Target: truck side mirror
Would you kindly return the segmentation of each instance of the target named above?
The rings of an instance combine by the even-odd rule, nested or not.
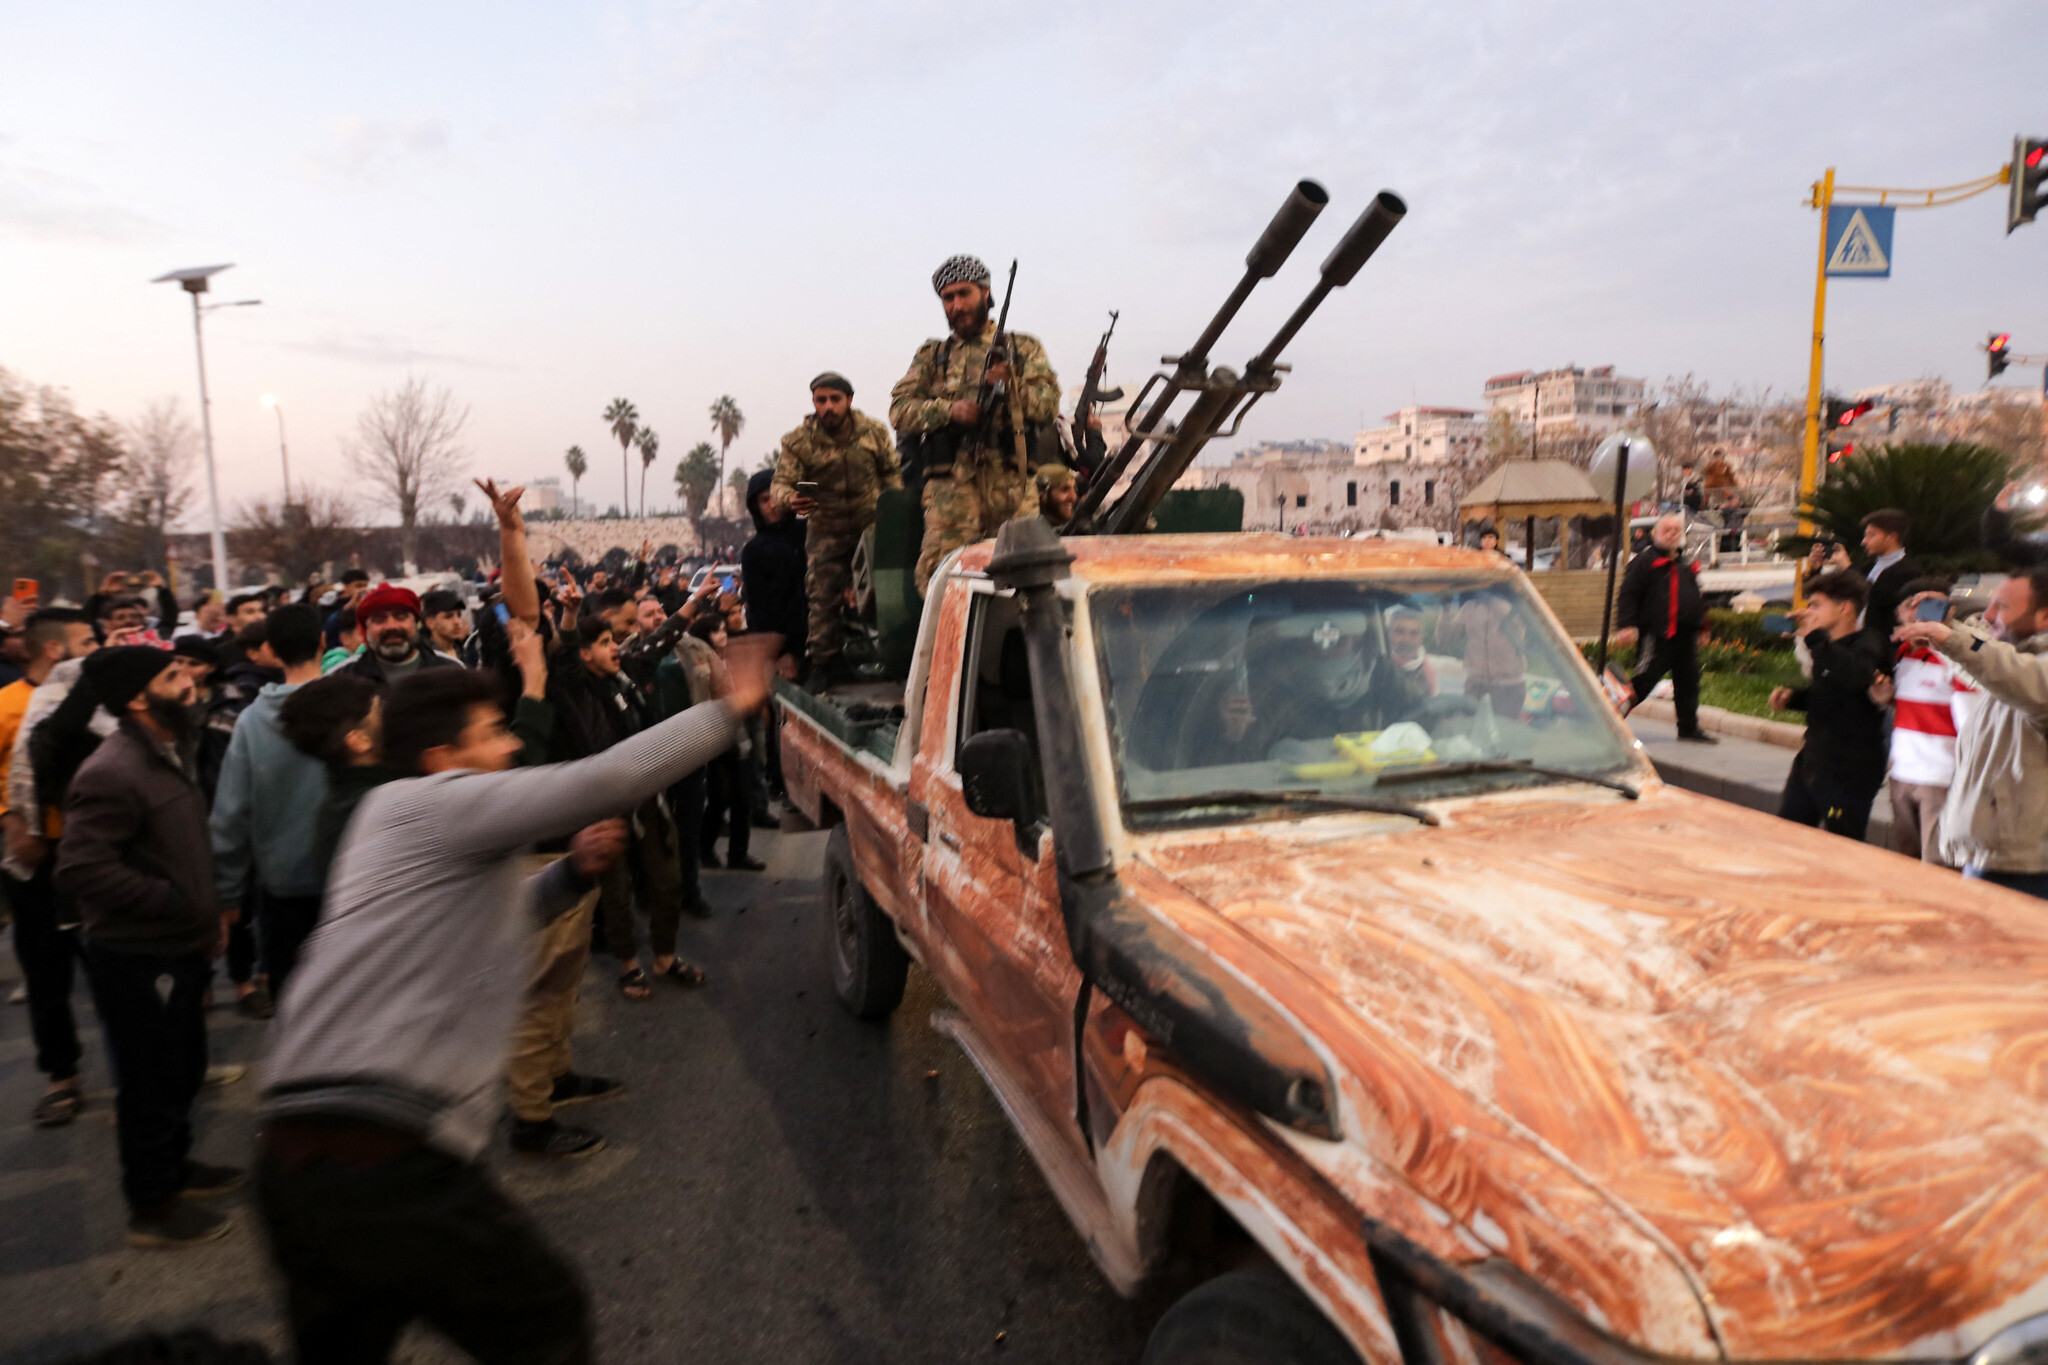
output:
[[[1012,820],[1022,826],[1038,818],[1032,796],[1030,745],[1024,733],[1015,729],[996,729],[974,734],[962,745],[956,766],[962,780],[965,803],[972,813],[985,819]]]

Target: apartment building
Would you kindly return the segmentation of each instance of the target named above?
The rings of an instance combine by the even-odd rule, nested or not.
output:
[[[1386,461],[1461,462],[1477,457],[1484,447],[1485,421],[1477,411],[1462,408],[1411,406],[1387,416],[1383,426],[1359,431],[1354,440],[1355,461],[1361,465]]]
[[[1647,388],[1644,379],[1618,376],[1611,364],[1587,369],[1571,365],[1544,371],[1524,371],[1490,377],[1483,388],[1487,415],[1501,411],[1525,430],[1533,424],[1539,433],[1562,435],[1575,430],[1600,436],[1623,428],[1640,412]]]

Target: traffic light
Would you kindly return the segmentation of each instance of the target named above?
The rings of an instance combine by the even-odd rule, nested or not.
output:
[[[2014,139],[2014,151],[2009,173],[2008,234],[2019,225],[2034,222],[2038,210],[2048,206],[2048,193],[2043,190],[2043,180],[2048,177],[2048,140],[2019,137]]]
[[[1846,457],[1853,455],[1855,447],[1854,443],[1848,443],[1837,449],[1831,449],[1827,457],[1828,463],[1833,464],[1839,463]]]
[[[1831,433],[1847,427],[1874,409],[1875,399],[1865,398],[1858,401],[1830,398],[1826,402],[1826,427]]]
[[[1987,342],[1988,380],[1994,380],[2007,369],[2010,363],[2010,334],[2006,333],[1992,334]]]

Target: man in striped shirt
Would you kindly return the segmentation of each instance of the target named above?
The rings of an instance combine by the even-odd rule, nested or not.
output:
[[[1936,835],[1956,764],[1957,734],[1966,708],[1982,698],[1973,681],[1944,656],[1921,642],[1900,642],[1892,675],[1873,684],[1873,699],[1893,704],[1888,781],[1893,814],[1893,850],[1937,864]],[[1923,578],[1904,584],[1895,613],[1897,625],[1907,625],[1923,602],[1939,602],[1946,617],[1947,585],[1940,580]]]

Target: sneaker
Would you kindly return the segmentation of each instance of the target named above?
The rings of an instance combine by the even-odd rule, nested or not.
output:
[[[70,1124],[84,1104],[83,1090],[75,1085],[45,1091],[32,1112],[32,1123],[38,1127],[55,1127]]]
[[[203,1084],[207,1088],[218,1088],[233,1084],[241,1080],[246,1074],[247,1068],[240,1064],[218,1064],[207,1067]]]
[[[148,1211],[138,1210],[132,1213],[128,1224],[127,1239],[129,1246],[172,1249],[196,1245],[218,1239],[229,1231],[230,1221],[226,1215],[199,1205],[174,1201]]]
[[[1677,739],[1682,742],[1713,745],[1718,743],[1718,739],[1710,733],[1702,730],[1678,732]]]
[[[247,1175],[242,1169],[226,1166],[219,1166],[188,1160],[185,1164],[185,1180],[179,1192],[181,1198],[198,1199],[219,1197],[241,1189],[247,1182]]]
[[[551,1095],[551,1103],[557,1107],[595,1101],[613,1097],[626,1092],[626,1083],[622,1080],[572,1072],[556,1078]]]
[[[750,856],[743,856],[735,858],[728,858],[726,865],[728,869],[754,872],[765,871],[767,864]]]
[[[258,1020],[267,1020],[273,1017],[276,1010],[274,998],[266,983],[258,982],[249,993],[239,998],[236,1008],[245,1017]]]
[[[543,1121],[514,1120],[510,1142],[511,1148],[516,1154],[551,1159],[570,1159],[589,1156],[603,1149],[606,1139],[590,1130],[563,1125],[551,1118]]]

